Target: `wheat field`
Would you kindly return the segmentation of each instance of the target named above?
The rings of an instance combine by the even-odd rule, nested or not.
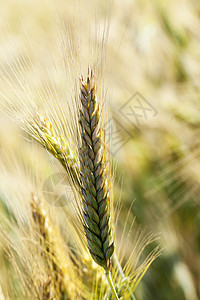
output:
[[[79,299],[198,300],[200,296],[200,244],[199,155],[200,93],[199,89],[200,69],[199,49],[200,45],[200,5],[198,1],[146,1],[84,1],[10,0],[6,1],[0,0],[0,159],[1,163],[0,182],[0,299]]]

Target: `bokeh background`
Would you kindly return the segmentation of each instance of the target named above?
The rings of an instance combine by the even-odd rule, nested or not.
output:
[[[110,32],[107,44],[107,59],[109,70],[106,80],[109,92],[113,129],[110,136],[114,150],[112,154],[116,177],[115,192],[116,199],[121,198],[122,210],[118,222],[122,229],[128,211],[131,206],[129,219],[136,217],[136,223],[149,232],[159,234],[159,240],[152,245],[158,244],[162,249],[162,255],[156,259],[137,288],[135,293],[138,300],[169,300],[195,300],[200,299],[200,143],[199,135],[200,131],[200,2],[187,0],[153,1],[142,0],[138,1],[127,0],[123,1],[114,0],[110,8]],[[0,0],[0,53],[1,75],[5,71],[8,64],[13,66],[24,58],[30,69],[23,72],[24,79],[33,83],[32,88],[42,89],[44,83],[40,66],[47,68],[52,80],[56,80],[55,67],[58,52],[63,50],[58,46],[59,18],[73,23],[74,9],[73,1],[56,1],[56,4],[46,0]],[[27,140],[17,121],[11,119],[1,110],[0,115],[0,151],[1,159],[7,167],[6,171],[1,170],[1,213],[6,214],[4,204],[4,193],[8,193],[7,186],[12,182],[13,192],[20,184],[23,185],[23,178],[14,176],[10,161],[20,161],[20,165],[36,169],[45,179],[53,172],[54,166],[46,152],[38,147],[34,148]],[[86,1],[75,15],[80,14],[83,21],[81,41],[87,44],[89,22],[95,18],[95,13],[98,12],[100,25],[108,15],[105,11],[106,2]],[[7,87],[0,84],[0,96]],[[130,237],[130,243],[134,242],[134,230]],[[146,255],[150,252],[148,247]]]

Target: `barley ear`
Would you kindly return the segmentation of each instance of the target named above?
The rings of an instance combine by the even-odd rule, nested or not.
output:
[[[110,268],[110,259],[114,251],[114,244],[111,235],[110,220],[109,177],[108,170],[105,159],[105,152],[102,131],[102,118],[100,115],[100,108],[95,93],[94,78],[92,72],[88,72],[87,80],[85,81],[81,77],[80,100],[81,103],[79,117],[80,127],[80,144],[79,155],[81,174],[83,208],[84,228],[90,253],[94,261],[108,271]]]

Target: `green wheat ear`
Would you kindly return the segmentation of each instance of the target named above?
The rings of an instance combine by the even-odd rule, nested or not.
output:
[[[110,269],[110,259],[114,251],[114,244],[111,237],[110,218],[110,193],[108,169],[106,165],[105,156],[105,149],[103,141],[102,128],[102,119],[100,115],[100,108],[95,93],[94,78],[92,72],[88,72],[87,80],[85,81],[81,78],[80,98],[81,104],[79,117],[80,129],[80,142],[79,157],[81,174],[83,209],[84,228],[90,253],[95,262],[101,266],[107,271]]]

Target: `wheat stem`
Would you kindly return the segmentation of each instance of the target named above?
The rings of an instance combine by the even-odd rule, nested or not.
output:
[[[125,275],[119,261],[117,256],[116,253],[113,255],[113,259],[121,276],[123,279],[125,276]],[[130,286],[129,286],[127,282],[127,289],[130,293],[130,297],[132,300],[136,300],[136,299],[132,291],[131,290]]]
[[[111,276],[111,272],[110,271],[106,271],[108,272],[105,272],[106,277],[112,293],[113,297],[115,300],[119,300],[115,287]]]

